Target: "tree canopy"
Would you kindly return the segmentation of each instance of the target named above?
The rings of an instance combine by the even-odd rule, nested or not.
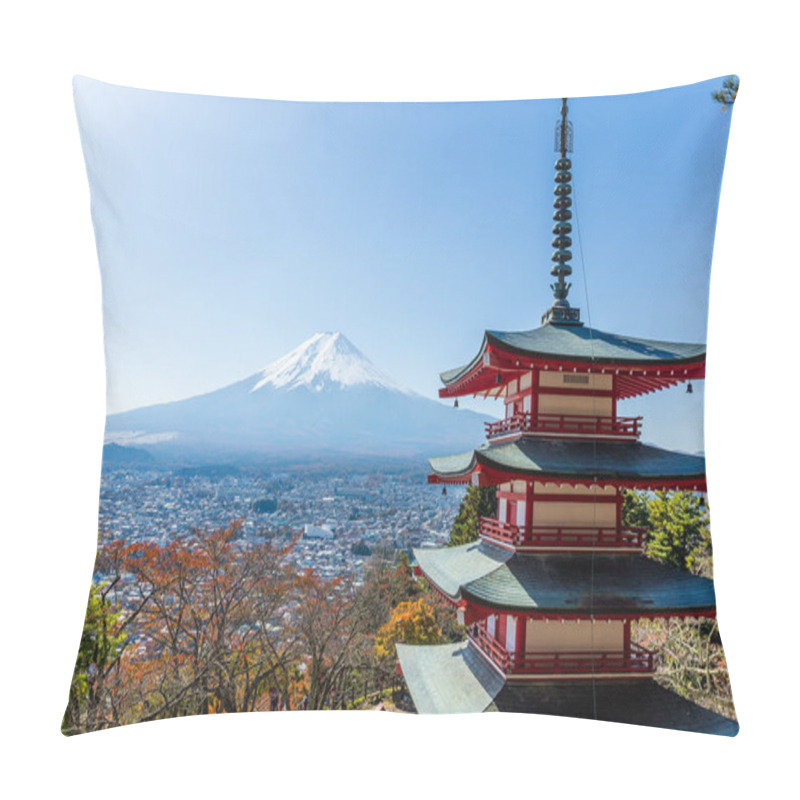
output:
[[[437,644],[440,640],[442,631],[437,623],[434,609],[429,605],[425,598],[401,602],[393,611],[389,621],[380,628],[375,638],[375,649],[377,657],[384,659],[396,657],[395,647],[396,643],[413,644]]]
[[[676,491],[678,492],[657,492],[648,502],[648,515],[651,529],[646,548],[646,554],[653,559],[699,574],[703,572],[711,553],[711,544],[707,509],[703,500],[700,496],[691,492]]]
[[[479,520],[481,516],[495,517],[497,513],[497,492],[496,487],[477,487],[469,486],[462,500],[451,530],[448,546],[456,546],[476,541],[479,537]]]
[[[739,86],[739,78],[734,75],[730,75],[723,81],[722,88],[712,93],[713,99],[725,108],[733,105],[737,97]]]

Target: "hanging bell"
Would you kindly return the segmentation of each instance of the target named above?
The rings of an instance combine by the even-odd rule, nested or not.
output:
[[[496,377],[495,382],[498,386],[502,384],[502,376],[500,372],[501,371],[498,371]]]
[[[457,397],[454,401],[454,408],[459,408],[459,403]]]
[[[443,486],[442,489],[442,495],[445,496],[447,495],[447,491],[446,486]]]
[[[691,382],[690,381],[687,385],[686,392],[686,393],[690,394],[693,393],[693,387]]]

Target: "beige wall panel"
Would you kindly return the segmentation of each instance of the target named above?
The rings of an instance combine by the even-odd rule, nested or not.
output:
[[[563,527],[571,526],[590,527],[616,527],[616,504],[583,502],[579,503],[557,502],[541,502],[534,502],[533,509],[533,524]]]
[[[624,623],[620,621],[603,621],[592,623],[586,620],[565,622],[555,621],[534,620],[528,619],[526,625],[525,649],[527,653],[544,652],[562,652],[591,651],[622,652],[624,645]]]
[[[610,397],[595,397],[588,395],[564,395],[538,394],[538,414],[554,414],[600,416],[608,417],[612,415],[612,401]]]
[[[609,497],[616,496],[616,487],[612,486],[586,486],[580,485],[576,486],[572,486],[550,482],[534,482],[534,494],[551,494],[581,496],[581,497],[592,496],[600,496]]]

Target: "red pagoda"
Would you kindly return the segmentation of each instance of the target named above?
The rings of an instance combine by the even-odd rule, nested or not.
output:
[[[503,710],[592,718],[728,735],[738,732],[738,724],[681,698],[653,681],[656,654],[632,643],[631,624],[640,618],[715,617],[714,582],[643,556],[644,532],[622,524],[623,489],[706,491],[704,458],[641,444],[641,418],[618,416],[617,401],[705,377],[705,345],[638,339],[591,329],[568,302],[571,250],[572,130],[565,98],[556,130],[556,162],[552,266],[554,303],[535,330],[516,332],[486,331],[480,349],[468,364],[442,373],[441,397],[479,396],[503,399],[505,418],[486,425],[486,442],[473,451],[431,460],[430,483],[497,486],[498,516],[480,519],[480,540],[457,547],[414,550],[417,566],[437,592],[454,606],[469,635],[463,643],[427,646],[397,645],[399,664],[419,713],[449,713]]]

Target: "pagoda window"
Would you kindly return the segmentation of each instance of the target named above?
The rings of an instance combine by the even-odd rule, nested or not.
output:
[[[524,396],[523,395],[522,410],[523,413],[530,413],[532,409],[532,395],[528,394]]]
[[[519,386],[521,392],[532,387],[532,372],[528,372],[523,374],[520,378],[520,382]]]
[[[500,497],[498,500],[498,518],[500,522],[507,522],[507,499],[504,497]]]
[[[521,500],[516,503],[516,519],[512,520],[517,526],[524,527],[526,523],[526,504],[525,500]]]
[[[516,653],[516,631],[517,629],[516,618],[512,616],[506,616],[505,648],[508,653]]]
[[[594,392],[600,393],[613,391],[613,376],[609,374],[544,371],[539,374],[539,389],[545,392],[547,388],[571,390],[577,393]]]
[[[491,637],[495,637],[496,627],[496,615],[488,615],[486,622],[486,626],[487,632]]]

